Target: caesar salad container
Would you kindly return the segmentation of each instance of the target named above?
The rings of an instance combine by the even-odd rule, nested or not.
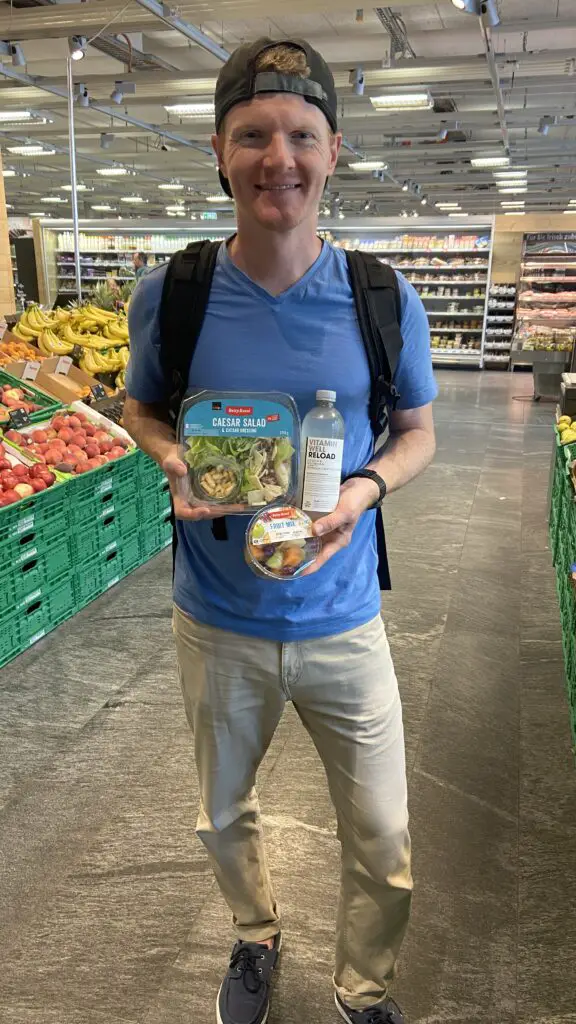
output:
[[[252,518],[246,531],[245,557],[249,566],[257,575],[286,582],[302,574],[316,559],[321,549],[321,540],[313,535],[313,523],[309,516],[302,510],[292,505],[274,505],[257,513]]]
[[[182,494],[192,505],[206,507],[225,514],[247,514],[275,502],[291,503],[296,496],[298,477],[298,461],[300,425],[296,405],[290,395],[279,393],[222,392],[203,390],[186,397],[181,408],[177,429],[181,457],[188,467],[188,474],[181,481]]]

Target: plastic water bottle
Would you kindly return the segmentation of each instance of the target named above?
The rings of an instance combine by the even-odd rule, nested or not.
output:
[[[340,489],[345,427],[343,418],[335,407],[336,392],[328,390],[317,390],[316,395],[317,405],[306,414],[302,426],[301,466],[302,482],[301,508],[313,518],[328,514],[334,510],[338,503]]]

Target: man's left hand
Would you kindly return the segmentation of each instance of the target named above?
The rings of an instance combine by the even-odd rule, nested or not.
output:
[[[379,489],[375,482],[368,479],[354,478],[342,484],[338,505],[332,513],[317,520],[314,524],[314,535],[322,537],[322,549],[316,561],[301,576],[312,575],[324,566],[330,558],[340,550],[349,545],[357,522],[361,515],[377,501],[379,496]]]

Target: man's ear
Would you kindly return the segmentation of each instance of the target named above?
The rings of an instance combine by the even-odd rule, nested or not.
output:
[[[223,172],[226,175],[224,171],[224,153],[223,136],[218,134],[213,134],[211,137],[211,144],[219,167]]]
[[[341,132],[337,132],[330,135],[330,160],[329,173],[330,177],[334,173],[341,147],[343,137]]]

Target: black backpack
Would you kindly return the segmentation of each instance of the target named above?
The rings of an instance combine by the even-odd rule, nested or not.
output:
[[[394,378],[403,342],[400,329],[401,303],[398,281],[394,270],[369,253],[347,250],[346,255],[357,315],[371,375],[370,420],[376,442],[380,439],[388,424],[388,409],[394,409],[400,396],[394,385]],[[212,281],[221,242],[196,241],[173,255],[168,264],[163,288],[160,311],[160,359],[170,395],[170,413],[175,422],[188,386],[190,369],[208,304]],[[382,516],[376,515],[376,532],[379,558],[378,575],[381,590],[391,589]],[[226,518],[213,519],[212,529],[216,539],[227,540]]]

